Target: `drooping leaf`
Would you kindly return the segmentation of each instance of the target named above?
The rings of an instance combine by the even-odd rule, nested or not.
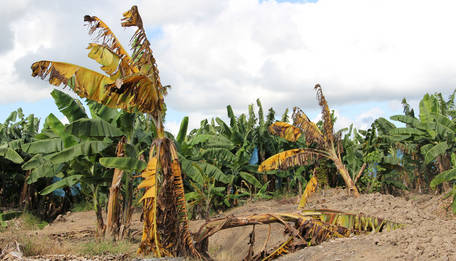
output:
[[[420,124],[420,122],[417,118],[406,115],[394,115],[389,118],[392,120],[398,121],[400,122],[411,125],[411,126],[415,126],[415,127]]]
[[[436,144],[425,153],[425,164],[428,164],[440,155],[444,154],[448,148],[448,144],[445,142],[441,142],[437,144]]]
[[[3,157],[17,164],[19,164],[23,162],[23,158],[14,150],[8,147],[0,147],[0,157]]]
[[[292,156],[298,155],[298,154],[307,152],[307,150],[303,149],[290,149],[292,150],[287,150],[276,154],[263,161],[258,168],[258,172],[262,172],[271,170],[275,170],[280,169],[286,159]]]
[[[70,187],[80,182],[83,177],[83,175],[71,175],[73,176],[66,177],[50,185],[43,189],[40,193],[42,195],[46,195],[56,190],[57,189],[65,187]]]
[[[249,184],[253,185],[255,188],[259,189],[263,186],[262,185],[258,180],[256,177],[251,174],[247,172],[242,171],[238,174],[240,175],[242,179],[246,180]]]
[[[456,180],[456,168],[454,168],[449,170],[448,170],[441,173],[434,177],[430,184],[431,188],[435,189],[436,186],[444,182],[448,182],[454,180]]]
[[[156,85],[157,83],[153,81],[146,76],[137,74],[129,75],[115,81],[104,75],[80,66],[67,63],[50,61],[39,61],[32,64],[32,77],[40,76],[43,79],[49,78],[49,83],[58,86],[62,84],[68,86],[80,96],[100,103],[112,108],[118,108],[123,109],[129,112],[133,112],[136,110],[156,116],[161,115],[161,111],[164,110],[163,96]]]

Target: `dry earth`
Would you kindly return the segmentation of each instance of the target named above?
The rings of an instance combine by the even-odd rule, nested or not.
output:
[[[328,208],[353,213],[362,213],[379,217],[405,224],[404,228],[389,232],[354,236],[350,238],[338,239],[282,256],[279,260],[341,260],[371,260],[375,261],[392,260],[456,260],[456,217],[446,212],[444,207],[449,205],[449,200],[442,201],[441,196],[410,194],[401,197],[379,194],[363,194],[358,198],[348,197],[345,191],[340,189],[331,189],[315,193],[309,200],[308,209]],[[79,212],[66,215],[61,219],[38,231],[22,231],[21,233],[41,238],[53,246],[46,251],[49,255],[44,254],[36,257],[29,257],[23,260],[115,260],[132,258],[124,256],[81,257],[67,248],[77,242],[89,241],[93,238],[95,227],[95,216],[93,212]],[[247,255],[249,236],[252,227],[242,227],[220,231],[209,239],[209,251],[212,257],[218,260],[240,260]],[[222,216],[233,215],[245,215],[265,213],[294,212],[296,208],[296,197],[291,199],[250,202],[243,206],[225,212]],[[269,225],[257,225],[255,231],[256,242],[255,251],[262,249],[268,236]],[[271,225],[270,238],[267,248],[277,244],[284,239],[281,225]],[[11,240],[12,234],[0,233],[0,252]],[[204,221],[192,221],[190,225],[193,232],[197,231]],[[139,215],[135,214],[134,218],[133,227],[140,231]],[[137,232],[136,240],[140,237]]]

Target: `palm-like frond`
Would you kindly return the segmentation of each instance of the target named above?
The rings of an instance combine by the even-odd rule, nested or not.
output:
[[[298,140],[302,133],[300,129],[292,125],[285,122],[276,122],[272,124],[271,124],[268,129],[269,129],[270,133],[281,137],[287,140],[292,142],[296,142]]]

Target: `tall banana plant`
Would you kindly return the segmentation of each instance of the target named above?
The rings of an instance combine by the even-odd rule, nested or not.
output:
[[[322,109],[323,127],[321,131],[299,108],[295,107],[293,114],[293,125],[283,122],[276,122],[269,127],[269,130],[272,134],[277,135],[289,141],[296,142],[302,134],[304,135],[308,148],[302,148],[287,150],[274,155],[262,162],[258,169],[261,172],[278,169],[284,169],[296,166],[307,165],[314,162],[319,157],[324,157],[333,161],[340,174],[344,180],[347,187],[355,196],[359,196],[359,192],[354,183],[342,160],[341,155],[342,145],[339,138],[334,134],[333,125],[329,108],[326,100],[322,92],[321,86],[318,83],[314,88],[317,93],[317,99]]]
[[[157,256],[184,255],[199,256],[193,245],[192,239],[188,227],[187,214],[181,174],[181,170],[176,148],[173,141],[165,137],[163,121],[166,109],[163,96],[167,94],[167,86],[162,86],[157,65],[144,30],[143,22],[135,5],[130,10],[124,13],[121,25],[125,27],[136,27],[137,29],[131,39],[130,45],[132,50],[131,56],[125,50],[107,25],[95,16],[85,15],[84,20],[90,24],[90,33],[95,33],[97,42],[89,44],[89,57],[101,64],[101,68],[106,74],[99,73],[83,67],[72,64],[45,60],[36,62],[32,65],[32,76],[38,76],[44,79],[48,78],[50,83],[57,86],[63,84],[70,87],[73,91],[81,97],[98,102],[112,108],[119,108],[129,112],[139,111],[150,115],[156,129],[157,137],[153,142],[149,154],[149,160],[146,168],[141,175],[145,180],[137,187],[147,189],[142,197],[144,220],[143,236],[138,252],[144,254],[153,253]]]

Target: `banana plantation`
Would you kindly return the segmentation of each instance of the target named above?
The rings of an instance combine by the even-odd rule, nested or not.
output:
[[[86,15],[84,19],[93,38],[88,47],[88,57],[99,63],[104,74],[71,63],[43,60],[31,64],[31,75],[58,87],[50,93],[56,107],[69,121],[65,123],[52,113],[42,120],[18,108],[0,126],[0,220],[3,231],[13,224],[6,214],[27,212],[49,223],[80,205],[85,205],[93,217],[96,242],[130,240],[136,243],[136,256],[181,257],[208,260],[215,259],[210,239],[220,233],[245,227],[249,229],[248,244],[244,244],[243,260],[270,260],[339,238],[404,229],[408,223],[348,209],[329,209],[323,193],[320,206],[311,202],[315,194],[338,189],[338,196],[355,200],[366,195],[401,197],[405,195],[437,195],[442,206],[449,216],[456,212],[456,118],[455,93],[445,98],[441,93],[427,94],[421,98],[417,112],[403,99],[403,114],[377,119],[365,131],[351,126],[338,130],[333,128],[337,119],[324,95],[324,86],[303,86],[308,94],[316,95],[315,103],[304,106],[321,108],[321,120],[313,123],[303,110],[290,103],[290,110],[280,111],[263,108],[261,99],[253,100],[244,113],[237,112],[228,104],[225,115],[201,121],[199,128],[189,130],[189,117],[182,118],[179,131],[175,136],[165,130],[166,108],[165,98],[171,86],[162,84],[158,68],[137,7],[133,7],[123,14],[122,26],[136,28],[130,43],[131,53],[125,49],[108,26],[99,17]],[[257,209],[253,212],[230,215],[224,213],[255,202],[273,201],[291,197],[294,209],[285,210]],[[138,230],[133,223],[135,213],[139,213],[142,228]],[[268,235],[262,242],[254,237],[261,230]],[[203,220],[196,229],[191,229],[198,220]],[[282,235],[282,239],[274,241],[275,233]],[[270,232],[273,226],[279,226],[278,232]]]

